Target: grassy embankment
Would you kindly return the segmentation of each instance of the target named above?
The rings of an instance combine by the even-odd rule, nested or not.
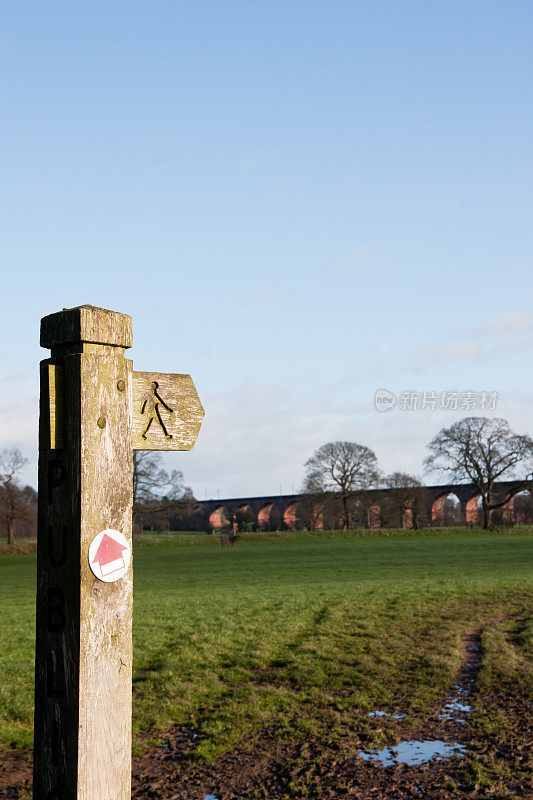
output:
[[[370,707],[407,710],[414,725],[445,694],[461,661],[461,634],[491,618],[514,612],[524,621],[531,603],[533,538],[528,531],[489,534],[460,531],[372,536],[337,534],[251,534],[233,546],[221,547],[214,537],[182,537],[173,541],[141,541],[135,549],[134,698],[135,749],[140,750],[174,723],[200,727],[203,733],[197,755],[208,758],[241,739],[252,740],[256,731],[273,723],[281,736],[346,735]],[[30,747],[32,734],[35,555],[0,556],[0,675],[0,746]],[[528,673],[527,653],[531,648],[531,628],[521,621],[519,637],[502,627],[485,634],[487,659],[479,678],[494,691],[509,685],[525,687]]]

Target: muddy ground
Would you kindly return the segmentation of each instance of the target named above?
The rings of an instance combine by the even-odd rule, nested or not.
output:
[[[481,630],[470,631],[464,639],[465,655],[463,665],[449,693],[419,727],[407,724],[407,720],[386,716],[366,717],[359,733],[351,731],[343,737],[312,739],[304,743],[284,740],[275,727],[262,732],[252,747],[239,747],[208,764],[194,761],[194,753],[202,734],[200,730],[177,727],[168,733],[163,746],[134,761],[132,796],[136,800],[188,800],[254,798],[356,798],[360,800],[401,800],[405,798],[436,800],[443,798],[490,798],[498,800],[533,797],[531,762],[533,738],[532,706],[525,697],[510,694],[475,696],[474,683],[481,658]],[[395,741],[429,740],[464,745],[464,753],[440,761],[435,759],[420,765],[395,764],[385,767],[362,758],[360,752],[371,753],[384,726],[388,741],[392,734]],[[31,753],[12,751],[0,755],[0,798],[22,800],[31,797]],[[466,710],[473,703],[484,709],[492,720],[506,719],[506,728],[479,726]]]

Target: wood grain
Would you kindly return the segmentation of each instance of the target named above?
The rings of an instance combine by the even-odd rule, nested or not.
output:
[[[42,347],[51,348],[73,344],[77,345],[81,342],[111,345],[124,348],[132,347],[132,318],[128,315],[110,311],[89,305],[83,305],[47,316],[41,320],[41,327],[40,342]]]
[[[88,545],[103,528],[119,529],[131,541],[132,502],[131,378],[132,362],[124,358],[122,346],[72,341],[72,311],[62,312],[42,321],[48,340],[54,342],[51,361],[43,362],[41,370],[40,457],[39,457],[39,530],[38,529],[37,648],[36,648],[36,700],[35,699],[34,800],[131,800],[132,566],[124,577],[110,584],[97,580],[88,566]],[[51,449],[50,366],[64,370],[63,448]],[[125,338],[114,334],[127,326],[122,315],[95,308],[81,314],[85,331],[95,338],[95,332],[109,330],[114,343]],[[70,315],[69,321],[61,318],[61,313]]]
[[[124,349],[132,345],[132,322],[129,316],[91,306],[82,306],[45,317],[41,322],[41,345],[51,348],[51,359],[42,362],[39,437],[39,493],[37,579],[37,620],[35,686],[34,800],[131,800],[132,565],[117,582],[102,582],[91,572],[87,555],[94,536],[109,528],[120,531],[132,543],[132,449],[187,450],[194,446],[204,413],[190,375],[132,372],[132,362],[124,357]]]
[[[107,528],[118,530],[131,542],[132,510],[132,455],[130,398],[132,363],[121,355],[115,355],[112,348],[106,348],[106,353],[71,356],[65,359],[68,370],[80,370],[82,391],[81,436],[81,548],[79,716],[78,783],[78,800],[130,800],[131,788],[132,600],[132,564],[124,577],[113,583],[100,582],[90,570],[88,559],[89,546],[96,535]],[[125,381],[126,391],[118,391],[118,380]],[[96,421],[103,418],[106,423],[102,430]]]

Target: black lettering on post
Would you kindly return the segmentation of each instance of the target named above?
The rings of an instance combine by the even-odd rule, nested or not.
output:
[[[51,587],[48,592],[48,629],[51,633],[60,632],[64,629],[66,622],[65,596],[62,590],[56,587]]]
[[[51,459],[48,463],[48,474],[47,478],[48,488],[48,501],[51,505],[54,501],[53,490],[62,485],[66,475],[66,465],[64,459]]]
[[[67,527],[63,526],[61,534],[51,523],[48,527],[48,556],[51,566],[58,567],[63,566],[67,559]]]

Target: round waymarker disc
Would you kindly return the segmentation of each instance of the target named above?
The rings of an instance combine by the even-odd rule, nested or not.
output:
[[[88,558],[90,567],[94,575],[100,580],[106,582],[113,582],[122,578],[128,569],[131,559],[131,547],[125,536],[117,530],[107,529],[95,536],[89,548]]]

